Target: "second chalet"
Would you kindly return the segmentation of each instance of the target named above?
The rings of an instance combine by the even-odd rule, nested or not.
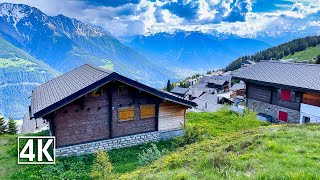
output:
[[[252,109],[259,113],[262,116],[268,116],[276,122],[305,123],[313,123],[320,122],[320,65],[314,64],[295,63],[275,61],[262,61],[235,74],[234,78],[244,81],[246,84],[246,101],[248,108]]]

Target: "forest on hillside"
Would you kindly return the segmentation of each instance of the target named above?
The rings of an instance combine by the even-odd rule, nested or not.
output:
[[[267,50],[260,51],[252,55],[249,55],[243,56],[230,63],[224,70],[227,71],[232,71],[237,69],[240,68],[243,61],[248,60],[258,62],[262,60],[273,60],[271,59],[277,60],[289,55],[293,55],[294,53],[303,51],[310,47],[315,47],[320,44],[320,36],[308,36],[308,37],[296,39],[280,45],[266,49]]]

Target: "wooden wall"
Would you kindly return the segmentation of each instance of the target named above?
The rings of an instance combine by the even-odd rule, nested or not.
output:
[[[93,97],[90,93],[85,96],[83,108],[81,108],[81,103],[76,101],[69,104],[57,110],[55,115],[54,122],[54,126],[56,141],[58,147],[63,146],[85,142],[92,141],[109,138],[110,137],[109,124],[110,111],[109,110],[109,100],[106,92],[106,88],[103,88],[103,95],[98,97]]]
[[[159,113],[159,122],[158,127],[159,131],[167,131],[179,129],[181,128],[181,125],[184,126],[185,120],[185,116],[187,107],[171,102],[165,101],[167,102],[163,102],[160,104]]]
[[[311,105],[320,107],[320,94],[310,93],[304,93],[302,97],[302,103]]]
[[[161,101],[158,98],[154,96],[121,83],[113,83],[110,90],[112,93],[112,138],[141,133],[155,131],[157,130],[157,123],[156,116],[154,117],[142,119],[141,117],[140,105],[145,105],[150,104],[155,105]],[[118,111],[119,108],[125,108],[128,107],[134,107],[134,119],[127,121],[120,121]],[[128,90],[128,94],[118,94],[118,87],[124,88]],[[159,106],[155,106],[155,108],[157,107]]]
[[[266,103],[271,103],[271,87],[256,84],[248,83],[247,84],[247,98],[259,101]]]
[[[298,111],[300,110],[301,96],[301,92],[293,91],[291,91],[291,94],[290,101],[281,100],[281,94],[278,92],[280,91],[279,88],[274,88],[272,92],[272,104],[282,107],[283,107],[294,110]]]

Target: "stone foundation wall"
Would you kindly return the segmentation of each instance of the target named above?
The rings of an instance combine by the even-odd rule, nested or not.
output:
[[[160,140],[164,140],[165,141],[171,139],[175,137],[182,136],[184,134],[184,130],[180,129],[181,130],[166,131],[164,131],[160,132]]]
[[[175,137],[180,136],[184,133],[182,129],[179,130],[169,131],[164,132],[160,131],[145,133],[127,136],[112,139],[108,139],[99,141],[92,142],[69,146],[65,147],[57,148],[56,151],[56,156],[58,157],[71,156],[75,156],[94,153],[95,152],[99,150],[108,150],[115,149],[137,145],[150,142],[156,142],[160,140],[168,140]]]
[[[300,112],[295,110],[290,110],[292,109],[285,108],[271,104],[266,103],[258,101],[251,99],[247,99],[247,107],[259,113],[261,113],[269,115],[273,117],[275,121],[278,121],[278,116],[279,110],[285,111],[288,112],[288,122],[293,123],[299,123],[300,121]]]

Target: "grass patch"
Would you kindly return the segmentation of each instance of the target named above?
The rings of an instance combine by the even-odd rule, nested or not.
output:
[[[319,179],[320,155],[318,151],[320,148],[320,125],[269,125],[255,119],[255,114],[251,112],[247,112],[244,116],[223,109],[214,113],[187,113],[187,130],[192,129],[197,129],[197,132],[185,133],[189,135],[180,138],[184,143],[176,143],[182,141],[175,140],[155,143],[160,151],[166,149],[166,153],[161,158],[150,164],[146,165],[139,163],[138,155],[144,150],[150,148],[152,144],[147,144],[138,146],[108,151],[110,161],[113,167],[113,172],[117,178],[122,179],[271,179]],[[0,148],[0,163],[5,165],[0,167],[0,179],[48,179],[54,177],[57,179],[90,179],[89,175],[91,171],[94,158],[93,155],[88,155],[76,157],[58,158],[56,165],[16,165],[16,136],[4,136],[0,138],[0,144],[5,146]]]
[[[320,46],[318,45],[319,46],[309,48],[303,51],[294,53],[293,55],[290,55],[283,58],[284,59],[296,59],[296,61],[309,60],[311,63],[313,59],[313,58],[319,55],[320,55]]]
[[[317,172],[320,167],[320,155],[318,151],[320,144],[319,140],[320,136],[320,125],[279,125],[259,128],[235,133],[231,133],[227,136],[222,136],[190,145],[182,149],[178,149],[174,152],[160,159],[149,166],[139,169],[133,172],[122,175],[119,179],[216,179],[320,179],[320,174]]]

